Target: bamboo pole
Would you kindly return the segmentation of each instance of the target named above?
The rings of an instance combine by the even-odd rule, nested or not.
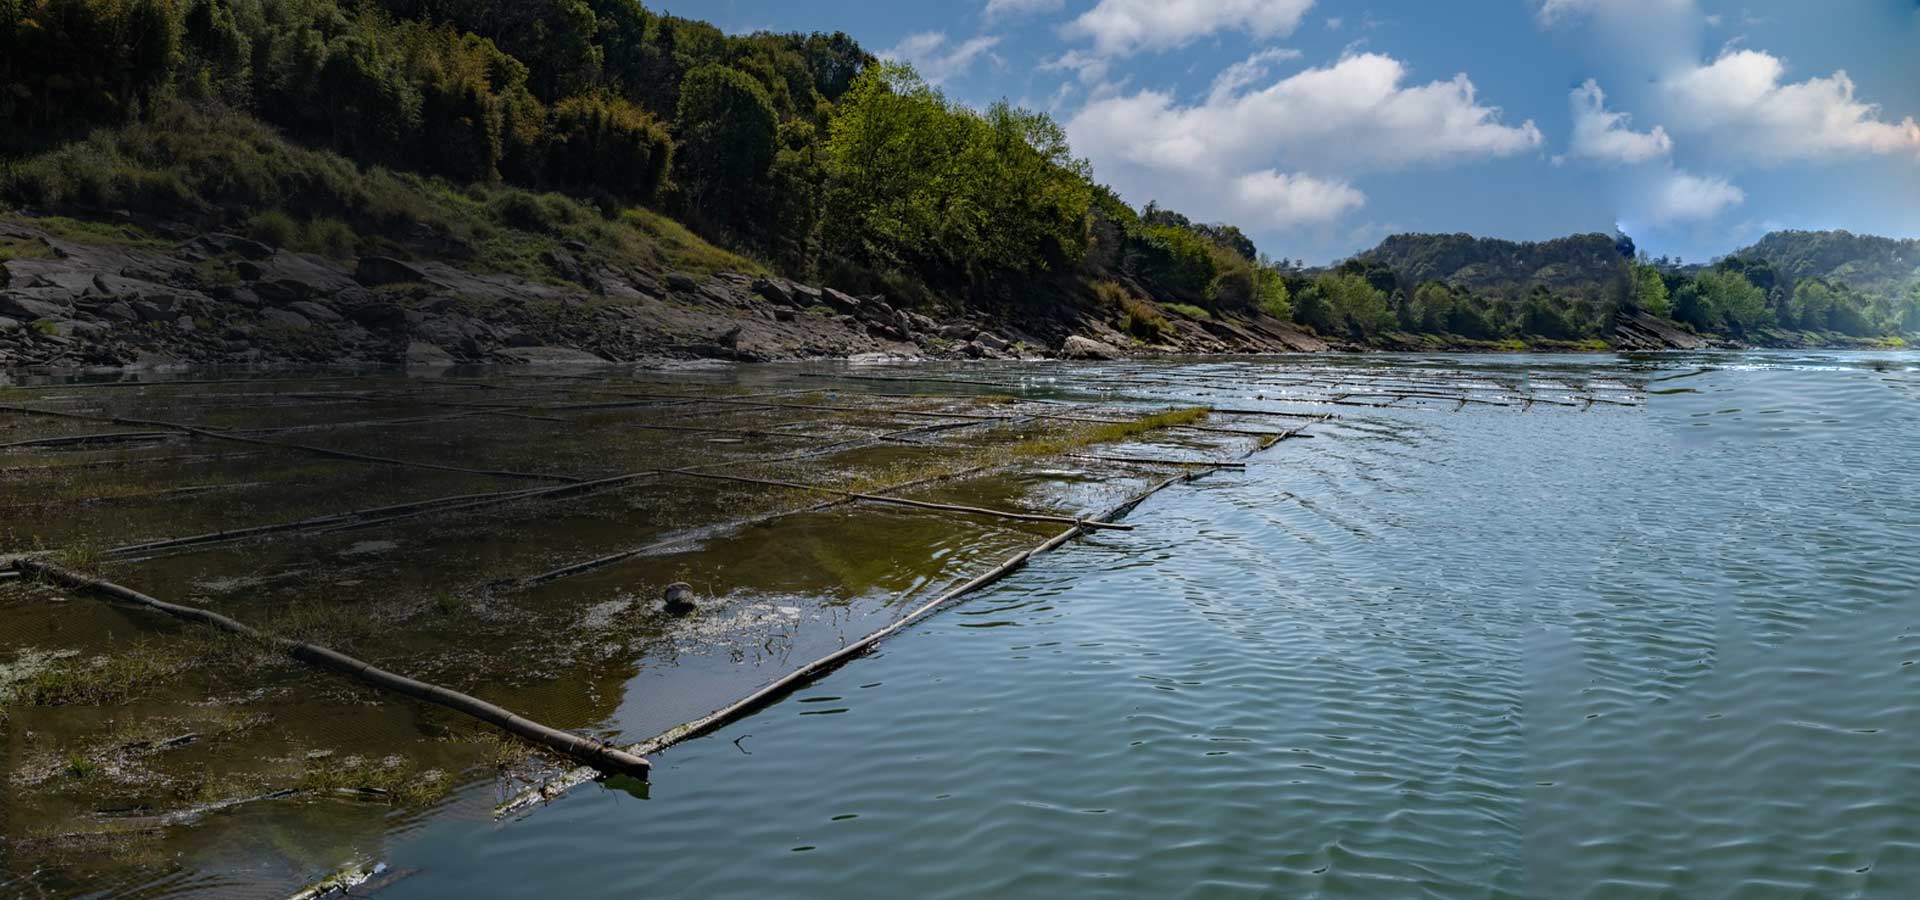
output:
[[[746,528],[801,514],[821,512],[856,501],[852,497],[842,496],[829,501],[768,513],[672,535],[640,547],[620,551],[597,558],[576,563],[507,583],[512,588],[523,589],[593,571],[631,559],[716,535],[730,533]],[[916,479],[880,488],[881,492],[895,492],[981,474],[997,467],[977,466],[955,472]]]
[[[1129,531],[1132,527],[1066,516],[1025,513],[953,504],[934,503],[848,491],[824,486],[732,475],[697,472],[685,469],[662,470],[662,474],[837,494],[859,501],[1007,519],[1012,521],[1066,523],[1093,529]]]
[[[0,451],[36,447],[48,447],[73,445],[161,440],[177,436],[175,432],[122,432],[33,439],[0,444]]]
[[[656,475],[652,470],[561,486],[441,497],[375,508],[322,515],[299,520],[155,541],[109,549],[103,555],[114,557],[142,554],[172,549],[224,543],[272,534],[306,531],[331,532],[371,527],[432,514],[440,514],[533,499],[546,499],[578,495]]]
[[[1069,454],[1068,458],[1080,460],[1169,467],[1193,467],[1231,469],[1246,469],[1248,464],[1237,462],[1225,462],[1209,460],[1189,460],[1124,456],[1076,454]]]
[[[267,644],[311,665],[335,671],[377,687],[460,712],[581,762],[603,773],[646,777],[651,764],[642,757],[602,742],[546,726],[469,695],[382,670],[365,662],[321,646],[270,635],[211,610],[165,602],[120,585],[31,558],[19,558],[12,563],[16,571],[42,577],[76,591],[99,595],[181,619],[206,625]]]
[[[299,451],[345,460],[414,468],[526,480],[580,482],[586,479],[572,476],[470,468],[376,456],[317,446],[273,441],[173,422],[96,415],[0,404],[0,411],[88,421],[97,421],[136,427],[159,427],[198,437]]]
[[[807,683],[817,679],[865,653],[885,639],[909,627],[942,608],[987,587],[1024,568],[1029,562],[1088,532],[1090,522],[1111,523],[1126,516],[1147,499],[1173,485],[1193,481],[1209,472],[1187,472],[1161,481],[1096,518],[1083,521],[1028,550],[1019,552],[990,570],[940,594],[890,624],[857,641],[805,665],[725,707],[696,720],[673,728],[630,749],[635,754],[652,754],[712,732],[754,712]],[[577,769],[552,782],[521,794],[496,809],[496,817],[503,817],[545,801],[588,780],[591,776]]]

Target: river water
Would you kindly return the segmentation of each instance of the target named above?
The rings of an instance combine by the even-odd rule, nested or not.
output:
[[[1582,376],[1644,379],[1646,408],[1540,412],[1348,410],[1316,434],[1255,456],[1252,468],[1158,495],[1129,519],[1138,530],[1084,539],[750,719],[660,755],[647,798],[590,785],[510,823],[433,818],[396,839],[386,857],[404,876],[381,897],[1160,897],[1164,896],[1487,897],[1905,897],[1920,883],[1920,711],[1919,482],[1920,380],[1914,355],[1757,354],[1550,361]],[[1156,397],[1257,401],[1260,365],[1234,362],[1172,369]],[[1542,366],[1537,359],[1451,362],[1465,367]]]

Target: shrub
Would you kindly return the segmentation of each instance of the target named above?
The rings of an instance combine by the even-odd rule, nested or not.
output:
[[[247,233],[253,239],[275,247],[290,248],[299,246],[301,235],[300,225],[284,212],[270,211],[253,217],[247,223]]]
[[[1129,296],[1122,303],[1123,311],[1120,322],[1121,330],[1143,341],[1154,342],[1162,340],[1173,332],[1173,328],[1163,315],[1146,302]]]

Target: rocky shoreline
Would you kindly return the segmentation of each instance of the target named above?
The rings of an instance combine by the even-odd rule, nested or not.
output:
[[[369,255],[347,260],[285,250],[240,236],[161,225],[142,233],[172,238],[81,239],[27,217],[0,219],[0,369],[143,369],[197,366],[252,368],[328,366],[433,368],[469,364],[581,365],[709,360],[744,362],[831,358],[950,359],[1111,359],[1162,355],[1305,353],[1358,349],[1268,317],[1217,316],[1203,321],[1169,314],[1165,336],[1149,346],[1117,330],[1106,310],[1066,305],[1038,317],[974,313],[941,319],[870,297],[753,273],[656,271],[592,263],[592,249],[580,243],[548,252],[541,261],[554,275],[540,280],[437,261]],[[1731,348],[1650,314],[1621,316],[1610,343],[1619,352]],[[1426,351],[1486,351],[1483,345],[1406,347]]]
[[[747,361],[864,357],[1020,359],[1063,357],[1094,359],[1162,353],[1311,352],[1329,349],[1327,342],[1272,319],[1181,322],[1164,343],[1142,348],[1092,314],[1066,314],[1041,322],[1012,323],[977,314],[943,321],[891,305],[883,296],[862,297],[768,276],[723,272],[706,275],[593,265],[583,244],[551,252],[542,260],[557,276],[547,281],[468,269],[440,261],[374,256],[345,260],[289,251],[228,233],[177,234],[175,240],[101,241],[75,239],[25,218],[0,222],[0,348],[0,368],[148,368],[191,365],[250,367],[313,365],[433,367],[460,364],[584,364],[703,359]]]

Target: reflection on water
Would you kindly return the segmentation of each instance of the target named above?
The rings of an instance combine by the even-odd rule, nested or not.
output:
[[[1771,354],[1595,364],[1651,376],[1649,409],[1524,416],[1468,409],[1454,416],[1354,411],[1313,441],[1282,444],[1248,471],[1157,498],[1134,519],[1139,531],[1098,535],[751,720],[661,757],[650,801],[588,788],[505,828],[436,825],[395,852],[424,873],[391,889],[393,897],[559,895],[775,896],[1905,896],[1920,879],[1920,758],[1911,753],[1920,719],[1913,535],[1920,533],[1914,357]]]

